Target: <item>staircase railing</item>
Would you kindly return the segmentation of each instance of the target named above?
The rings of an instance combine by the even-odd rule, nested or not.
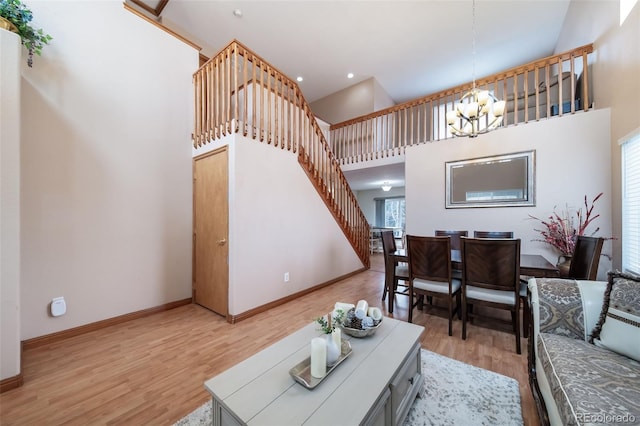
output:
[[[593,46],[589,44],[561,54],[551,56],[477,80],[476,87],[489,90],[499,99],[507,100],[503,125],[509,126],[589,109],[593,102],[589,74],[588,57],[593,51]],[[452,110],[463,94],[472,89],[472,83],[462,85],[340,123],[332,125],[330,129],[330,140],[333,151],[341,164],[354,163],[403,154],[406,146],[454,137],[447,128],[446,113]]]
[[[232,133],[241,132],[245,136],[270,144],[276,148],[285,149],[298,154],[298,160],[365,266],[369,268],[369,225],[333,153],[297,84],[263,59],[237,41],[233,41],[203,65],[193,76],[195,92],[195,130],[193,136],[194,147],[200,147]]]

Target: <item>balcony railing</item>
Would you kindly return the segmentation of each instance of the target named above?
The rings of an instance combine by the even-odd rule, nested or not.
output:
[[[590,44],[567,52],[538,60],[476,81],[476,87],[491,91],[498,99],[507,100],[502,126],[510,126],[573,113],[579,110],[587,111],[592,105],[592,91],[590,85],[588,59],[594,47]],[[354,163],[403,154],[406,146],[454,137],[447,127],[446,112],[453,110],[462,95],[472,88],[472,83],[459,86],[340,123],[331,126],[330,134],[331,146],[340,164]]]

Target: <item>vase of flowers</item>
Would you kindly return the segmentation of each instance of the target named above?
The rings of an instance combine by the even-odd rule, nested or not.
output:
[[[333,366],[338,360],[341,353],[341,340],[340,329],[336,327],[342,324],[344,314],[342,310],[338,310],[333,313],[329,313],[326,317],[322,317],[316,318],[316,322],[321,326],[321,329],[324,334],[326,341],[326,365],[329,367]]]
[[[577,236],[586,235],[592,236],[599,231],[599,227],[587,234],[587,229],[592,222],[601,215],[593,213],[595,203],[604,193],[600,193],[592,200],[589,206],[587,202],[587,196],[584,197],[584,213],[582,207],[575,211],[570,210],[567,206],[562,212],[557,212],[555,206],[553,212],[545,221],[529,214],[529,217],[536,220],[543,226],[538,229],[534,229],[541,237],[531,241],[540,241],[550,245],[560,252],[557,266],[562,276],[567,276],[572,257],[574,252]]]

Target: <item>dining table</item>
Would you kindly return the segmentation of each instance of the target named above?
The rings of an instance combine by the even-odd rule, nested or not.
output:
[[[537,254],[520,254],[520,272],[521,276],[526,276],[540,278],[547,278],[560,277],[560,272],[558,268],[550,262],[544,256]],[[461,250],[452,249],[451,252],[451,258],[452,270],[462,270]],[[395,293],[393,286],[393,277],[386,273],[385,280],[385,284],[387,287],[389,295],[389,308],[391,312]],[[395,262],[403,262],[408,263],[408,255],[406,249],[399,249],[390,255]]]

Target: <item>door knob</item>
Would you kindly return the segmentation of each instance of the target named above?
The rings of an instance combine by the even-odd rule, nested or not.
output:
[[[218,245],[224,245],[226,243],[226,239],[222,238],[224,239],[218,240],[217,241]]]

